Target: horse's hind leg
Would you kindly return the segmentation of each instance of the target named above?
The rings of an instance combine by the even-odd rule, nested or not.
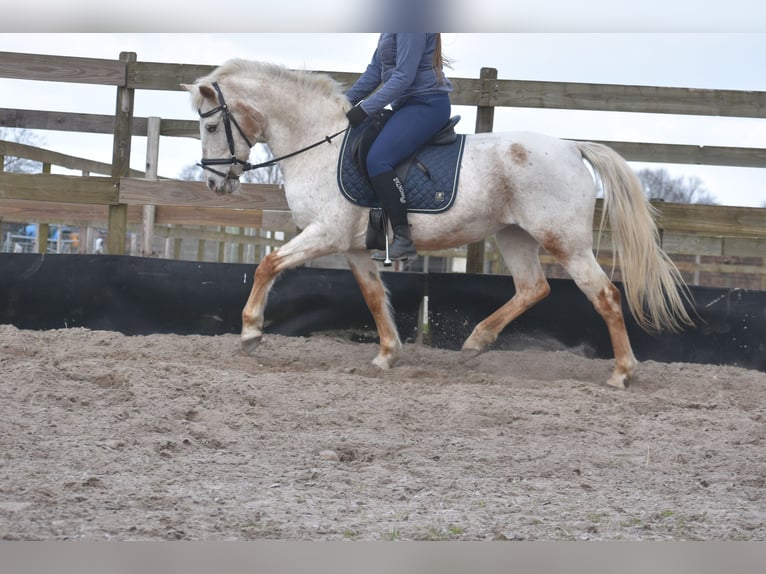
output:
[[[592,303],[607,325],[615,357],[615,367],[606,384],[618,388],[625,388],[627,382],[636,372],[638,363],[633,353],[628,336],[622,311],[620,292],[611,282],[599,265],[591,249],[585,249],[576,253],[564,254],[551,245],[550,251],[556,256],[578,286]]]
[[[372,363],[384,370],[393,366],[399,357],[402,346],[395,323],[392,316],[387,290],[381,280],[377,264],[370,258],[368,252],[349,252],[345,254],[353,275],[358,283],[364,299],[374,319],[380,339],[380,351]]]
[[[510,300],[477,325],[464,343],[462,349],[465,356],[472,357],[485,351],[489,345],[495,341],[502,330],[512,321],[549,294],[550,287],[543,273],[539,260],[539,243],[524,230],[516,226],[510,226],[496,233],[495,239],[513,279],[516,292]]]

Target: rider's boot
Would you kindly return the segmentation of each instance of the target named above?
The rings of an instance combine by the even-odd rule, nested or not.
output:
[[[388,250],[388,256],[391,261],[413,259],[417,256],[417,251],[411,239],[409,226],[407,218],[407,207],[405,191],[403,185],[393,170],[370,178],[374,189],[390,222],[394,232],[394,238]],[[378,261],[386,261],[386,252],[375,252],[371,258]]]

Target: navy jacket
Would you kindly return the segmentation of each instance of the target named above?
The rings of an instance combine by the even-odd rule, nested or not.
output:
[[[433,57],[437,35],[430,33],[382,33],[379,38],[378,44],[371,61],[362,75],[348,91],[346,95],[353,105],[363,100],[361,106],[368,115],[373,115],[390,103],[395,110],[409,97],[415,95],[424,95],[442,92],[447,93],[452,91],[452,85],[445,76],[441,82],[433,66]],[[380,86],[379,91],[371,93]]]

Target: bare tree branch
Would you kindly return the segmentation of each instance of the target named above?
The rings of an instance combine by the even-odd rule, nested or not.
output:
[[[0,140],[39,147],[44,146],[44,140],[32,131],[22,128],[0,128]],[[4,156],[3,159],[2,171],[10,173],[39,173],[41,170],[41,163],[24,158],[20,158],[11,156]]]
[[[650,199],[657,199],[677,203],[686,203],[709,204],[714,205],[718,203],[715,197],[707,191],[701,179],[697,177],[671,177],[665,168],[653,170],[644,168],[636,173],[643,185],[646,196]]]

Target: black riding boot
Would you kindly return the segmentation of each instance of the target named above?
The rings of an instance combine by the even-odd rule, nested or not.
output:
[[[410,237],[410,230],[408,225],[400,226],[394,228],[394,235],[392,243],[389,244],[388,256],[390,261],[395,261],[413,259],[417,257],[417,251]],[[386,251],[374,252],[371,259],[378,261],[386,261]]]
[[[390,171],[371,178],[374,189],[390,222],[394,232],[393,242],[389,246],[389,260],[405,260],[417,257],[417,251],[411,239],[409,225],[407,219],[407,208],[404,187],[394,171]],[[386,257],[385,252],[375,252],[371,258],[378,261],[384,261]]]

